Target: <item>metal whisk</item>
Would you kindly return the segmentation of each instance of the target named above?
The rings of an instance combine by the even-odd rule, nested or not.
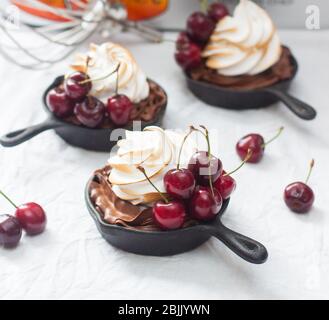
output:
[[[26,22],[22,21],[18,18],[19,12],[16,7],[10,7],[11,11],[0,7],[0,54],[8,60],[22,67],[32,69],[41,69],[46,68],[64,59],[68,56],[81,44],[97,32],[101,33],[104,37],[108,37],[119,31],[124,31],[128,30],[137,33],[148,40],[158,42],[162,41],[162,34],[159,32],[140,23],[135,23],[127,21],[127,13],[124,7],[116,1],[100,0],[89,0],[87,3],[80,0],[70,0],[67,9],[56,8],[35,0],[16,0],[16,3],[20,3],[54,14],[62,19],[63,21],[50,22],[42,26],[34,26]],[[73,5],[80,10],[73,10],[70,5]]]

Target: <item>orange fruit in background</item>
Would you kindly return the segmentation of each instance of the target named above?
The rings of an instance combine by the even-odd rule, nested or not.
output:
[[[128,19],[134,21],[149,19],[159,15],[163,13],[168,8],[169,0],[122,0],[122,3],[126,6],[128,13]]]
[[[159,15],[166,10],[168,6],[169,0],[120,0],[125,6],[128,12],[128,19],[134,21],[142,20],[151,18]],[[60,21],[68,21],[68,19],[62,18],[55,14],[39,9],[34,8],[26,4],[21,0],[11,0],[12,3],[21,9],[33,15],[47,19],[51,20]],[[69,2],[64,0],[39,0],[40,2],[59,8],[66,8],[65,2]],[[117,2],[117,0],[107,0],[110,2]],[[88,2],[88,0],[81,0],[85,2]],[[72,4],[73,10],[75,6]]]

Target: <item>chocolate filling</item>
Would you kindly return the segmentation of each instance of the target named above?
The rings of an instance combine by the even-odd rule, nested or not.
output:
[[[260,74],[252,76],[248,75],[236,76],[232,77],[220,75],[216,70],[207,67],[204,60],[202,65],[190,71],[189,75],[193,80],[209,82],[209,83],[217,85],[221,87],[225,87],[233,89],[239,89],[250,90],[262,88],[273,85],[281,81],[289,79],[293,76],[294,72],[294,67],[291,62],[292,55],[290,49],[286,47],[283,47],[282,54],[280,60],[273,66],[269,69]]]
[[[157,84],[151,80],[148,81],[150,88],[150,92],[148,97],[137,104],[134,104],[130,119],[132,123],[132,121],[138,121],[138,120],[146,122],[152,121],[161,110],[161,109],[165,107],[167,102],[167,96],[164,90]],[[82,126],[82,125],[75,115],[70,116],[64,119],[64,120],[75,125]],[[111,128],[116,127],[110,122],[112,121],[107,116],[101,126],[101,128]]]
[[[147,231],[159,231],[160,229],[154,222],[152,215],[152,208],[139,205],[134,205],[127,201],[122,200],[116,196],[112,189],[111,185],[108,178],[111,169],[110,165],[96,171],[90,185],[89,194],[93,204],[104,221],[110,224],[122,226],[131,229]],[[188,227],[197,224],[197,222],[188,217],[183,227]]]

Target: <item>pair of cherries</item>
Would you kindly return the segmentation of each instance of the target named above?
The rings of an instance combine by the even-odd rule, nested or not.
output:
[[[201,53],[202,47],[206,44],[215,28],[217,22],[219,21],[229,14],[227,7],[221,3],[217,2],[212,4],[207,8],[205,8],[206,13],[200,11],[192,13],[188,18],[186,27],[186,31],[180,33],[176,41],[176,50],[175,57],[176,61],[185,71],[199,66],[202,60]]]
[[[45,230],[47,222],[47,218],[45,212],[41,206],[36,203],[32,202],[24,204],[17,206],[0,190],[0,194],[5,198],[15,207],[16,211],[14,216],[10,215],[0,215],[0,245],[6,248],[12,248],[17,246],[22,236],[22,229],[29,235],[36,235],[41,233]]]
[[[118,93],[118,80],[117,83],[116,94],[108,99],[106,107],[104,103],[95,97],[89,94],[92,88],[92,81],[99,81],[116,73],[118,78],[119,63],[117,68],[109,74],[104,77],[96,79],[90,79],[87,73],[79,72],[74,73],[65,78],[63,85],[55,88],[50,91],[47,96],[47,104],[50,110],[59,118],[65,118],[73,115],[74,114],[81,124],[92,129],[100,126],[108,115],[115,126],[124,126],[129,122],[131,113],[133,108],[133,104],[127,96]]]
[[[295,182],[290,184],[285,188],[284,193],[284,200],[287,206],[293,211],[297,213],[305,213],[309,212],[313,205],[315,197],[313,191],[307,184],[309,180],[312,170],[314,166],[314,160],[312,160],[310,168],[306,182]],[[277,138],[282,132],[284,128],[280,128],[277,135],[266,143],[264,139],[261,135],[253,133],[245,136],[239,140],[236,146],[236,150],[241,159],[245,158],[249,149],[252,153],[251,156],[247,162],[252,163],[256,163],[260,162],[264,155],[265,149],[266,146]]]
[[[146,175],[144,169],[140,168],[148,180],[162,196],[163,200],[155,203],[153,209],[153,216],[156,223],[164,230],[170,230],[182,228],[186,220],[188,214],[194,219],[201,221],[211,221],[216,217],[220,210],[224,200],[228,199],[235,189],[236,184],[234,179],[223,171],[222,162],[212,154],[211,156],[208,132],[206,128],[202,127],[205,131],[204,136],[206,137],[208,145],[208,151],[197,151],[191,158],[187,168],[179,168],[180,156],[184,143],[189,135],[193,130],[187,135],[183,141],[178,158],[178,164],[176,169],[169,170],[164,177],[164,184],[167,196],[169,196],[170,200],[157,189]]]

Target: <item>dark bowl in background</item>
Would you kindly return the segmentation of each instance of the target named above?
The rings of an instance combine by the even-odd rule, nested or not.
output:
[[[293,67],[293,74],[291,78],[280,82],[274,85],[254,90],[244,90],[232,89],[201,81],[193,80],[186,72],[185,74],[188,87],[195,96],[207,104],[223,108],[235,110],[239,110],[263,108],[271,105],[279,101],[283,102],[292,112],[302,119],[307,120],[313,120],[316,116],[316,112],[314,108],[302,101],[288,94],[288,91],[292,82],[296,77],[298,70],[298,63],[294,56],[291,56],[291,63]]]
[[[48,115],[48,118],[42,123],[23,129],[8,133],[0,138],[0,144],[5,147],[13,147],[29,140],[41,133],[47,130],[53,129],[64,141],[71,145],[85,149],[95,151],[109,152],[116,144],[117,140],[115,139],[111,141],[110,137],[113,130],[118,128],[96,128],[94,129],[76,125],[66,122],[58,118],[51,113],[47,106],[46,99],[48,92],[59,85],[63,82],[64,77],[61,76],[56,78],[43,94],[43,105],[44,109]],[[141,120],[141,129],[142,129],[148,126],[161,126],[162,120],[164,116],[167,104],[167,97],[166,103],[157,114],[155,118],[151,121],[146,122]],[[133,125],[132,123],[122,129],[122,134],[124,134],[124,130],[133,130]]]

